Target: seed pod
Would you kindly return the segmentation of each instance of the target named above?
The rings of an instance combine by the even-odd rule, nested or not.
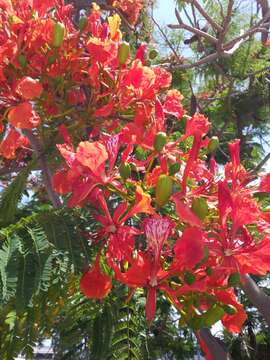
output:
[[[227,305],[227,304],[223,306],[224,311],[229,315],[233,315],[237,313],[237,309],[232,305]]]
[[[214,304],[203,316],[204,324],[206,327],[210,327],[211,326],[221,319],[224,315],[225,314],[225,310],[219,305],[218,304]]]
[[[57,48],[61,46],[63,42],[65,34],[65,28],[64,24],[60,23],[61,22],[57,22],[54,24],[53,33],[53,41],[52,43],[53,47]]]
[[[118,52],[118,60],[120,65],[124,65],[126,62],[128,58],[130,51],[130,47],[129,43],[123,41],[119,47]]]
[[[180,168],[180,164],[179,163],[176,163],[172,164],[169,168],[169,175],[172,176],[179,172]]]
[[[167,141],[167,137],[166,133],[162,132],[158,132],[155,137],[154,142],[154,149],[158,152],[162,151],[162,150],[164,147]]]
[[[158,56],[158,51],[155,49],[151,49],[153,50],[150,50],[148,57],[149,55],[149,59],[153,60],[154,59]]]
[[[239,273],[235,273],[237,272],[233,273],[229,276],[228,283],[228,287],[233,287],[239,284],[240,282],[240,277]]]
[[[125,180],[129,177],[130,177],[131,173],[131,168],[129,164],[127,163],[122,163],[119,169],[119,172],[122,178]]]
[[[219,144],[219,138],[217,136],[213,136],[210,140],[208,144],[207,151],[208,149],[208,153],[213,153],[218,148]]]
[[[204,220],[206,216],[207,216],[209,211],[208,208],[207,201],[205,200],[206,199],[201,197],[199,198],[194,198],[192,202],[192,211],[202,220]]]
[[[83,16],[82,16],[79,21],[79,27],[80,31],[83,31],[85,28],[87,24],[87,17]]]
[[[172,193],[173,187],[173,182],[171,178],[167,175],[164,174],[160,175],[157,181],[156,188],[156,201],[159,207],[160,207],[166,204],[169,200]]]
[[[186,284],[191,285],[195,282],[196,278],[194,274],[192,273],[187,271],[186,273],[185,271],[184,278],[185,283],[188,283]]]

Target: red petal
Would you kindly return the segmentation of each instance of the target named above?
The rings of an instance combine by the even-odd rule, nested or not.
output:
[[[177,240],[175,245],[174,250],[176,257],[176,262],[182,267],[189,269],[193,268],[204,256],[204,249],[203,234],[201,230],[192,226],[191,228],[186,228],[183,233],[181,238]]]
[[[79,162],[83,165],[89,168],[96,176],[100,176],[104,171],[104,164],[105,162],[108,158],[108,154],[104,145],[98,142],[90,142],[86,141],[84,142],[80,142],[76,152],[76,157]]]
[[[30,100],[40,96],[43,90],[43,88],[39,81],[40,80],[36,80],[30,77],[23,77],[19,82],[16,88],[16,92],[22,97],[25,99]]]
[[[33,110],[31,103],[27,102],[24,102],[11,109],[8,115],[8,119],[11,124],[15,127],[25,129],[32,129],[38,126],[40,122],[40,118],[38,114]]]
[[[148,289],[146,307],[146,318],[148,322],[150,322],[154,319],[156,310],[156,288],[150,287]]]
[[[193,226],[202,227],[202,223],[195,213],[193,213],[191,209],[185,204],[181,201],[179,196],[177,194],[173,196],[173,199],[175,203],[176,207],[176,212],[179,217],[180,222],[187,222],[191,225]]]
[[[86,297],[96,299],[101,299],[107,296],[110,291],[111,291],[112,285],[111,278],[107,275],[101,272],[100,268],[99,263],[97,260],[94,267],[92,270],[89,270],[82,275],[80,282],[80,287],[81,291]]]

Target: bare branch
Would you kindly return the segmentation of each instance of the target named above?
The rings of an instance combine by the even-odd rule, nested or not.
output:
[[[249,299],[252,303],[260,312],[262,314],[268,325],[270,328],[270,297],[266,295],[262,289],[260,289],[253,279],[248,275],[244,275],[244,280],[246,281],[242,284],[242,288]]]
[[[207,13],[201,6],[197,0],[188,0],[189,3],[194,5],[196,8],[200,13],[211,25],[216,31],[221,32],[223,28],[210,17]]]
[[[260,162],[250,173],[252,175],[256,175],[263,167],[267,162],[269,159],[270,161],[270,153],[268,153]]]
[[[175,13],[179,24],[177,25],[168,25],[169,28],[174,29],[184,29],[188,31],[201,37],[203,37],[212,43],[216,45],[218,41],[215,37],[201,30],[188,25],[183,22],[177,9],[175,9]]]
[[[230,355],[225,349],[225,347],[222,341],[212,335],[209,329],[205,328],[203,328],[197,333],[199,333],[199,337],[203,340],[210,352],[213,360],[232,360],[232,359]]]
[[[155,20],[153,16],[151,16],[151,18],[152,20],[159,30],[166,42],[174,54],[176,58],[179,61],[177,62],[181,62],[181,60],[175,49],[172,44],[168,38],[166,34],[160,26]]]
[[[37,156],[38,161],[41,169],[44,183],[47,193],[54,207],[57,208],[61,207],[62,204],[60,199],[58,195],[54,192],[52,184],[52,178],[50,170],[48,166],[47,161],[41,146],[36,136],[30,131],[25,129],[26,130],[23,130],[24,135],[27,137],[31,145]]]
[[[160,66],[164,67],[169,70],[182,69],[189,69],[210,63],[219,58],[219,54],[216,52],[207,56],[206,56],[194,63],[188,64],[174,64],[174,65],[169,63],[161,64]]]

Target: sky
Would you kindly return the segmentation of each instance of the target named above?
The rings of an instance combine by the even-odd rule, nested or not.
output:
[[[154,11],[154,16],[156,21],[161,25],[172,23],[176,24],[176,20],[174,12],[175,6],[175,0],[158,0],[156,8]]]

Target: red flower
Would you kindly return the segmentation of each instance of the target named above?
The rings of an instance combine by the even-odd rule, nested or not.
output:
[[[4,157],[8,159],[12,159],[16,157],[16,150],[21,147],[23,146],[27,146],[28,142],[27,138],[17,132],[15,129],[11,128],[8,132],[6,137],[0,144],[0,154]]]
[[[108,154],[106,150],[105,146],[98,142],[90,142],[87,141],[79,143],[76,153],[76,158],[80,164],[81,164],[91,170],[94,175],[99,176],[103,173],[104,173],[104,166],[105,162],[108,158]]]
[[[11,124],[15,127],[23,129],[31,129],[35,128],[40,124],[40,120],[41,120],[39,116],[33,109],[31,103],[27,102],[23,102],[18,105],[10,110],[8,115],[8,119]]]
[[[182,200],[181,194],[176,194],[172,196],[176,206],[176,212],[179,217],[180,222],[186,222],[190,224],[192,226],[202,227],[202,223],[200,219],[198,217]]]
[[[269,173],[265,175],[261,178],[260,184],[258,190],[262,192],[270,193],[270,173]]]
[[[72,105],[84,104],[86,100],[86,98],[85,94],[82,89],[78,88],[77,88],[69,91],[68,96],[68,102],[71,106]]]
[[[176,256],[175,260],[178,267],[182,268],[191,269],[203,258],[204,254],[204,247],[203,234],[200,229],[194,227],[190,227],[185,229],[183,233],[181,238],[176,241],[174,248],[174,252]]]
[[[152,321],[155,315],[156,303],[156,290],[158,287],[162,287],[162,284],[169,275],[169,272],[163,271],[161,264],[161,251],[171,232],[174,225],[171,220],[165,217],[152,217],[145,220],[144,225],[145,234],[148,244],[148,249],[145,253],[140,251],[135,258],[128,259],[130,266],[126,272],[122,273],[114,261],[110,259],[110,264],[113,268],[115,272],[117,280],[124,283],[133,288],[144,287],[148,289],[148,292],[146,308],[146,317],[148,321]]]
[[[27,100],[30,100],[40,96],[43,90],[43,88],[39,81],[27,76],[26,76],[21,79],[17,85],[16,90],[17,93],[22,97]]]
[[[86,297],[96,299],[101,299],[107,296],[111,290],[112,286],[111,278],[107,275],[105,273],[101,272],[99,262],[100,256],[98,255],[95,262],[94,268],[85,272],[82,276],[80,282],[80,287],[81,291]]]
[[[193,135],[193,136],[197,135],[202,136],[208,133],[210,123],[209,125],[209,123],[207,118],[203,115],[199,113],[195,113],[192,118],[187,121],[186,128],[186,135],[189,136]]]
[[[240,333],[243,324],[247,318],[247,316],[244,310],[243,305],[238,303],[236,299],[235,295],[232,289],[229,290],[219,291],[214,292],[218,300],[225,304],[229,305],[233,305],[237,311],[234,315],[225,314],[221,319],[222,323],[226,328],[228,330],[231,332],[236,333]]]
[[[178,119],[181,119],[183,116],[185,112],[181,103],[184,97],[183,96],[178,90],[169,90],[167,93],[164,104],[164,110],[165,112],[174,116]]]

